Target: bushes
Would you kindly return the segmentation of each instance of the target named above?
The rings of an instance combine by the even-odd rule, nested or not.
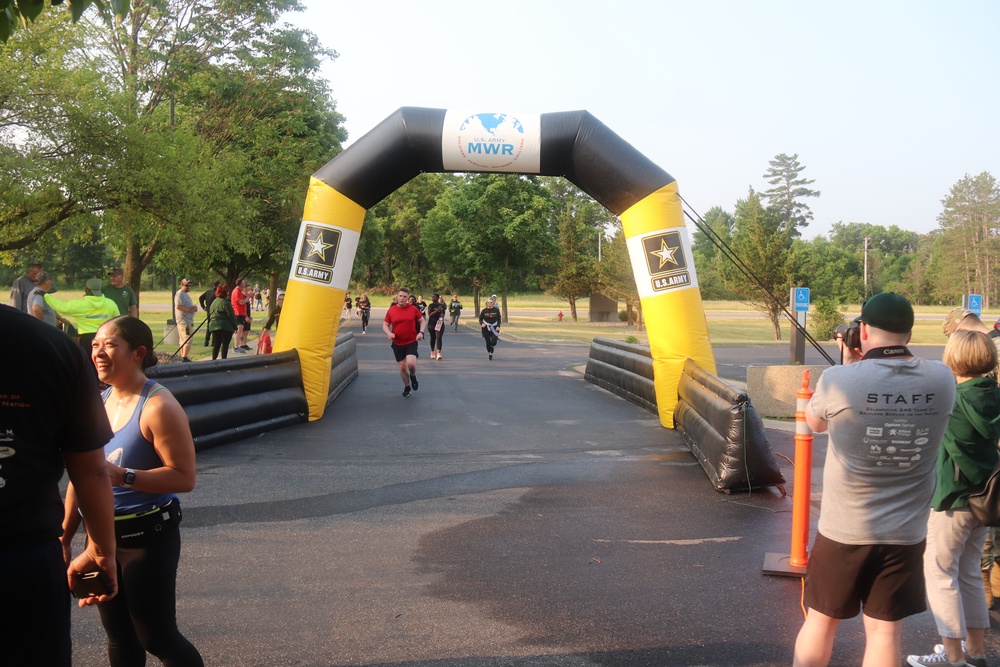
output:
[[[811,318],[809,327],[814,338],[821,341],[834,339],[834,328],[844,323],[844,316],[839,309],[837,302],[828,297],[818,297],[814,303],[814,313]]]

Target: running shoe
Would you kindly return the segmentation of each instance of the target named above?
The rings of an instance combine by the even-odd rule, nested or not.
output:
[[[410,383],[412,387],[413,391],[419,390],[418,389],[419,384],[415,375],[412,374],[408,377],[410,377]]]
[[[403,391],[402,394],[403,397],[407,397],[409,396],[411,392],[411,388],[410,386],[406,386]]]
[[[934,652],[930,654],[921,656],[915,655],[909,655],[907,658],[907,665],[914,667],[920,667],[938,665],[952,666],[950,665],[960,666],[969,664],[964,660],[958,663],[952,663],[948,658],[941,645],[935,647],[936,650],[939,646],[942,650]]]

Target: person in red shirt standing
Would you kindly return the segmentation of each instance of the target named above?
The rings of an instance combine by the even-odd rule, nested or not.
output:
[[[234,350],[238,352],[244,353],[250,350],[246,343],[249,329],[248,314],[248,300],[245,294],[246,285],[245,280],[240,279],[233,290],[231,296],[231,304],[235,313],[237,322],[237,329],[233,339]]]
[[[412,391],[418,390],[418,382],[416,376],[416,362],[418,343],[425,335],[426,323],[420,310],[408,302],[409,290],[401,287],[398,292],[395,305],[389,307],[385,316],[382,328],[391,342],[391,347],[400,370],[400,374],[404,384],[403,396],[408,397]]]

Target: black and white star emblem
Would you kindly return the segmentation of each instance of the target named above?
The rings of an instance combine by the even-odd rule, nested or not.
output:
[[[675,231],[670,231],[643,238],[642,242],[649,272],[651,276],[686,269],[686,263],[682,249],[680,233]]]

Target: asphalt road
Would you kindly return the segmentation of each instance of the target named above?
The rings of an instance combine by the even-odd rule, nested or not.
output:
[[[801,617],[799,579],[762,575],[765,554],[790,550],[791,499],[770,488],[732,497],[716,492],[675,431],[663,429],[655,416],[586,382],[577,368],[586,362],[587,346],[501,342],[491,363],[476,332],[446,333],[443,361],[419,360],[420,389],[407,399],[385,338],[376,327],[358,341],[360,375],[328,409],[323,419],[199,453],[197,489],[186,496],[177,609],[181,629],[200,649],[207,665],[258,666],[482,667],[503,666],[788,665]],[[74,609],[74,665],[107,665],[96,611]],[[835,665],[858,665],[863,646],[860,620],[844,622],[835,647]],[[937,640],[929,613],[907,620],[904,649],[925,653]],[[737,374],[743,359],[761,363],[771,346],[719,349],[721,376]],[[770,430],[774,452],[792,457],[791,432]],[[819,480],[826,438],[817,437],[813,479]],[[791,461],[777,458],[792,491]],[[359,333],[356,317],[341,329]]]

